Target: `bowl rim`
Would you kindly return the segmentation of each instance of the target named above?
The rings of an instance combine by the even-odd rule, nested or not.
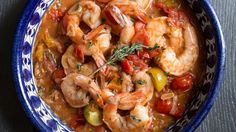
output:
[[[223,80],[224,71],[225,67],[226,55],[226,50],[225,43],[222,30],[221,25],[215,12],[209,1],[210,0],[202,0],[203,7],[208,15],[209,15],[210,21],[212,25],[216,32],[216,39],[218,48],[217,55],[217,60],[218,58],[215,74],[215,78],[213,83],[212,88],[203,104],[202,105],[195,116],[190,123],[189,123],[184,127],[183,131],[194,131],[200,124],[204,119],[212,107],[215,100],[220,90],[221,83]],[[30,17],[33,13],[38,4],[41,0],[29,0],[26,5],[17,26],[16,32],[14,38],[14,43],[12,51],[12,71],[13,79],[18,98],[26,114],[26,115],[31,121],[39,130],[44,131],[49,129],[42,121],[37,118],[35,118],[33,113],[30,110],[25,100],[24,99],[23,94],[20,88],[21,86],[20,82],[20,78],[18,77],[19,71],[19,64],[20,66],[18,55],[19,55],[19,51],[18,51],[24,36],[25,35],[21,32],[24,32],[26,27],[30,20]]]
[[[217,15],[209,0],[202,0],[203,7],[208,15],[211,23],[216,32],[216,43],[218,47],[217,50],[217,63],[215,73],[215,77],[213,82],[211,91],[208,93],[207,97],[195,116],[190,123],[189,122],[183,130],[184,131],[194,131],[201,123],[205,118],[211,109],[218,95],[220,90],[221,84],[223,82],[225,66],[226,58],[226,48],[223,34],[221,25]]]

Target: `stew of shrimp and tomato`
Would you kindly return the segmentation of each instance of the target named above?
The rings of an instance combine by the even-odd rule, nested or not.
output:
[[[51,108],[57,115],[64,122],[75,131],[97,131],[101,132],[110,131],[120,132],[129,131],[163,131],[181,117],[195,90],[194,85],[199,79],[199,57],[199,36],[188,12],[188,9],[181,0],[68,0],[55,0],[54,4],[49,8],[44,17],[38,32],[34,48],[33,58],[34,66],[34,74],[40,96]]]

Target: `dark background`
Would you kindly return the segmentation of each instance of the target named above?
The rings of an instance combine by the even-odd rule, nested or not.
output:
[[[0,76],[0,131],[14,132],[15,131],[35,131],[34,127],[26,116],[21,107],[19,102],[13,85],[11,73],[11,51],[13,43],[14,33],[21,13],[23,9],[27,2],[27,0],[0,0]],[[236,13],[236,0],[210,0],[218,15],[221,23],[225,38],[227,50],[227,62],[224,82],[222,84],[221,90],[219,95],[212,109],[206,118],[197,130],[197,131],[202,132],[236,132],[236,87],[236,74],[235,76],[236,60],[236,32]]]

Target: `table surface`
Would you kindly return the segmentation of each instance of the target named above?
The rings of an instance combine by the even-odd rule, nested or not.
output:
[[[37,131],[26,116],[22,109],[19,102],[13,85],[11,73],[11,52],[13,41],[15,29],[21,13],[23,9],[27,2],[27,0],[0,0],[0,46],[1,44],[0,53],[0,60],[2,60],[0,67],[0,131],[7,131],[11,132],[18,131]],[[223,131],[228,132],[236,132],[236,123],[234,119],[236,119],[236,88],[235,90],[236,82],[235,70],[236,66],[236,35],[232,34],[236,31],[236,26],[232,24],[236,24],[236,9],[235,11],[236,4],[236,0],[210,0],[218,15],[221,23],[225,38],[226,45],[227,49],[227,62],[224,81],[222,85],[220,93],[212,109],[208,115],[196,131],[203,132],[219,132]]]

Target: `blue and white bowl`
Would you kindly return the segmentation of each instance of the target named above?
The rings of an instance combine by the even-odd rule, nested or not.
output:
[[[19,97],[21,103],[27,115],[38,129],[42,131],[71,131],[71,129],[67,126],[58,118],[44,101],[40,98],[38,94],[38,90],[35,84],[33,74],[32,52],[37,32],[44,14],[48,9],[54,0],[29,0],[27,7],[26,7],[18,26],[15,38],[14,46],[13,51],[12,70],[13,72],[16,90]],[[175,124],[169,127],[168,131],[192,131],[196,129],[205,117],[210,110],[216,97],[220,87],[221,82],[223,78],[224,69],[225,63],[225,46],[222,32],[220,24],[216,15],[210,3],[206,0],[187,0],[187,3],[194,13],[199,22],[204,38],[204,45],[206,49],[206,58],[205,63],[207,64],[206,68],[206,72],[203,80],[196,95],[189,105],[182,118],[178,120]]]

